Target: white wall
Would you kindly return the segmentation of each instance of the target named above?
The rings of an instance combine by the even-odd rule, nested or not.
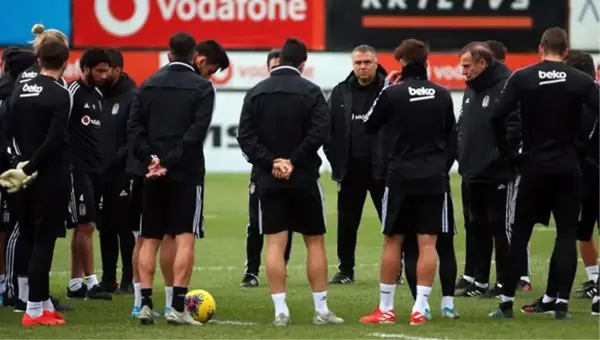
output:
[[[210,131],[206,139],[204,152],[205,152],[207,172],[248,172],[251,166],[246,162],[237,144],[236,135],[238,122],[244,96],[245,92],[217,92],[217,99],[216,106]],[[455,109],[455,113],[458,118],[462,97],[462,92],[452,92]],[[321,151],[321,153],[324,165],[321,170],[327,171],[330,170],[330,166]]]

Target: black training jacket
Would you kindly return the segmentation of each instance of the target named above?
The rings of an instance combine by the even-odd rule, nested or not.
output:
[[[513,180],[517,174],[499,155],[492,122],[494,103],[499,97],[506,81],[511,73],[505,65],[499,62],[494,62],[477,77],[467,82],[467,89],[464,93],[460,117],[458,122],[459,162],[459,173],[466,181],[502,181]],[[519,148],[521,139],[520,132],[520,114],[518,110],[510,114],[506,122],[507,138],[512,151],[516,152]]]
[[[280,66],[272,70],[270,77],[257,84],[245,96],[238,129],[238,142],[245,157],[255,167],[256,177],[259,187],[272,187],[303,186],[318,179],[321,159],[317,152],[326,140],[329,132],[329,109],[320,87],[302,77],[298,70],[289,66]],[[294,170],[289,180],[278,180],[271,175],[273,160],[278,158],[289,159],[294,166]]]
[[[353,103],[352,98],[352,89],[356,81],[356,77],[352,71],[346,79],[335,86],[332,91],[328,100],[331,116],[330,136],[327,142],[324,146],[324,151],[332,167],[332,179],[337,182],[343,181],[348,169],[350,143],[351,141],[350,135],[351,131]],[[371,144],[372,166],[374,178],[385,179],[386,169],[384,158],[385,135],[386,129],[382,129],[378,134]],[[371,102],[377,97],[384,85],[387,72],[380,64],[374,81],[378,84],[377,90],[373,95]]]
[[[167,169],[167,179],[200,184],[204,181],[205,169],[205,161],[203,149],[203,143],[208,131],[212,118],[215,102],[215,91],[212,83],[194,72],[194,68],[188,63],[175,61],[162,68],[142,84],[138,94],[133,101],[128,124],[128,137],[135,157],[146,167],[150,164],[152,155],[156,155],[160,160],[160,164]]]
[[[516,71],[507,81],[501,97],[496,103],[494,117],[494,127],[500,153],[516,166],[521,173],[551,174],[572,173],[581,173],[578,149],[582,118],[582,110],[584,104],[591,110],[591,114],[598,118],[600,95],[598,88],[590,76],[561,62],[543,61],[537,64]],[[507,139],[505,120],[517,107],[520,102],[522,129],[522,155],[513,154]]]
[[[30,161],[23,169],[25,173],[30,174],[37,171],[41,175],[58,170],[68,170],[68,148],[66,131],[72,106],[72,98],[67,90],[61,83],[50,77],[43,75],[39,75],[26,82],[17,86],[11,95],[9,102],[7,138],[11,141],[12,148],[18,154],[20,159]]]
[[[423,65],[414,63],[404,67],[402,71],[402,81],[395,85],[388,86],[383,90],[365,119],[367,132],[375,133],[387,123],[393,132],[388,153],[389,163],[387,174],[387,185],[411,193],[443,193],[447,191],[447,170],[449,157],[448,153],[451,148],[452,139],[456,137],[455,131],[456,125],[451,95],[447,89],[432,82],[427,79],[427,71]]]
[[[101,129],[100,150],[102,165],[103,175],[106,180],[114,180],[127,178],[126,169],[128,152],[127,133],[127,125],[131,104],[136,93],[136,84],[127,74],[123,73],[114,85],[103,90],[104,102],[101,119],[102,123]]]

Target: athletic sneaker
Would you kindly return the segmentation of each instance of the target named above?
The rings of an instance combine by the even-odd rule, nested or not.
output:
[[[138,319],[141,311],[141,307],[135,306],[134,306],[131,314],[132,318],[137,319]],[[160,317],[160,314],[154,311],[153,311],[155,319]]]
[[[163,316],[165,316],[165,317],[170,313],[171,309],[170,307],[165,307],[163,312]]]
[[[58,299],[51,296],[50,298],[54,308],[57,312],[61,312],[74,311],[74,308],[68,305],[64,304],[61,303]]]
[[[472,282],[465,279],[461,276],[461,278],[457,281],[455,289],[458,290],[463,290],[469,288],[472,284]]]
[[[258,287],[259,285],[259,279],[257,275],[249,273],[246,273],[240,285],[240,287],[247,287],[245,288]]]
[[[600,315],[600,300],[599,300],[595,302],[597,303],[593,303],[591,307],[591,315],[596,316]]]
[[[502,285],[498,283],[496,283],[494,287],[490,289],[484,294],[480,297],[485,298],[499,298],[502,293]]]
[[[479,297],[484,295],[488,292],[489,288],[488,287],[482,288],[483,287],[479,287],[474,283],[473,283],[466,289],[456,294],[456,296],[467,297]]]
[[[412,325],[423,325],[428,323],[429,322],[429,318],[426,316],[427,312],[424,314],[418,311],[415,311],[415,312],[411,314],[409,324]]]
[[[338,324],[342,324],[345,323],[343,319],[336,316],[333,312],[329,311],[328,313],[324,314],[315,311],[315,314],[313,318],[312,323],[315,325]]]
[[[374,312],[369,315],[365,316],[360,319],[360,323],[371,324],[392,324],[396,322],[395,311],[391,310],[384,313],[378,307]]]
[[[112,300],[112,294],[109,293],[104,290],[103,287],[98,284],[94,286],[89,290],[86,293],[85,299],[88,300]]]
[[[532,286],[531,283],[524,280],[521,280],[518,282],[517,289],[525,292],[529,292],[532,290]]]
[[[27,307],[27,303],[19,299],[16,299],[15,303],[13,308],[14,312],[19,313],[23,313],[25,312]]]
[[[554,316],[555,314],[555,319],[560,320],[562,320],[571,319],[571,315],[568,311],[568,303],[558,302],[556,303],[555,304],[555,311]]]
[[[508,302],[504,302],[500,303],[498,308],[492,312],[488,314],[489,317],[497,319],[512,318],[513,318],[513,302],[511,301],[506,301]]]
[[[81,288],[75,291],[73,291],[67,287],[67,291],[66,298],[69,299],[86,299],[87,289],[86,285],[82,285]]]
[[[597,284],[597,283],[592,280],[591,280],[584,282],[581,286],[581,287],[576,290],[576,297],[579,298],[592,298],[598,293]]]
[[[543,301],[543,297],[541,297],[537,299],[531,304],[523,306],[521,310],[524,313],[539,313],[554,314],[555,310],[555,301],[553,301],[548,303],[544,303]]]
[[[278,314],[280,315],[277,315],[273,323],[274,326],[277,327],[286,327],[290,325],[291,323],[291,317],[282,313]]]
[[[138,317],[140,321],[141,325],[152,325],[156,324],[156,321],[155,314],[149,306],[143,306],[140,311]]]
[[[341,272],[337,272],[329,283],[330,284],[348,284],[355,283],[354,277],[350,275],[347,275]]]
[[[132,283],[128,283],[124,284],[122,282],[118,290],[116,290],[116,294],[119,295],[131,295],[135,293],[134,288]]]
[[[25,313],[22,319],[22,326],[40,326],[38,325],[51,326],[62,325],[66,323],[64,319],[60,318],[60,319],[56,317],[56,313],[52,313],[48,311],[43,311],[40,317],[32,318],[29,314]]]
[[[460,317],[455,308],[444,307],[442,310],[442,318],[447,319],[459,319]]]
[[[116,282],[101,282],[98,284],[102,287],[103,291],[108,293],[113,294],[117,291],[118,287],[118,283]]]
[[[165,317],[168,323],[174,325],[183,325],[200,326],[203,324],[193,319],[191,315],[187,312],[185,310],[181,312],[176,311],[175,309],[171,309],[170,311]]]

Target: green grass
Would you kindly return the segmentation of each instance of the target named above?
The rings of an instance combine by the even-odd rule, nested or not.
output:
[[[168,326],[162,318],[156,327],[143,327],[130,318],[133,296],[116,296],[112,302],[84,301],[69,301],[77,310],[66,314],[67,325],[60,327],[25,329],[20,326],[20,315],[7,308],[0,308],[0,338],[183,338],[313,338],[376,339],[375,333],[385,333],[394,338],[483,339],[531,338],[546,339],[599,338],[599,319],[590,315],[590,300],[574,299],[570,305],[574,320],[557,321],[547,315],[524,315],[517,311],[514,320],[490,320],[486,314],[498,304],[496,300],[458,298],[455,303],[461,315],[461,320],[441,320],[439,309],[441,299],[440,287],[437,281],[430,299],[434,319],[429,325],[415,328],[407,325],[412,301],[407,285],[399,286],[396,295],[397,325],[360,325],[357,319],[373,310],[378,302],[378,272],[382,240],[379,223],[371,203],[366,204],[360,232],[356,258],[358,264],[356,284],[329,287],[329,306],[346,321],[346,325],[317,327],[310,324],[313,313],[313,303],[305,273],[305,251],[300,237],[295,239],[289,271],[288,291],[288,303],[292,313],[292,326],[286,329],[276,329],[271,326],[274,312],[263,269],[261,273],[261,287],[254,289],[245,289],[238,286],[243,275],[245,255],[245,229],[247,221],[247,175],[208,175],[206,181],[205,206],[206,238],[198,242],[195,266],[190,289],[202,288],[212,293],[218,303],[215,319],[251,323],[247,325],[212,324],[197,328]],[[516,306],[530,302],[544,292],[548,264],[555,235],[552,230],[541,227],[534,232],[531,248],[534,292],[518,293]],[[67,240],[60,240],[56,248],[51,282],[53,295],[62,299],[69,279],[70,266],[69,235]],[[334,273],[336,261],[336,188],[327,175],[322,180],[325,190],[329,231],[327,237],[330,276]],[[461,213],[459,178],[452,177],[457,221],[460,231],[456,244],[460,273],[464,265],[464,232]],[[157,271],[156,286],[154,299],[157,310],[162,310],[164,299],[161,274]],[[576,285],[587,278],[580,262]],[[102,268],[96,243],[96,268]]]

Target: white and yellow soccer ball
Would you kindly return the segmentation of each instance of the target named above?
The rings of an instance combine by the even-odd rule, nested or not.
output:
[[[198,289],[197,290],[193,290],[187,293],[184,300],[184,305],[186,310],[192,317],[195,320],[202,323],[205,323],[211,320],[214,315],[216,311],[216,304],[215,300],[211,294],[204,290]]]

